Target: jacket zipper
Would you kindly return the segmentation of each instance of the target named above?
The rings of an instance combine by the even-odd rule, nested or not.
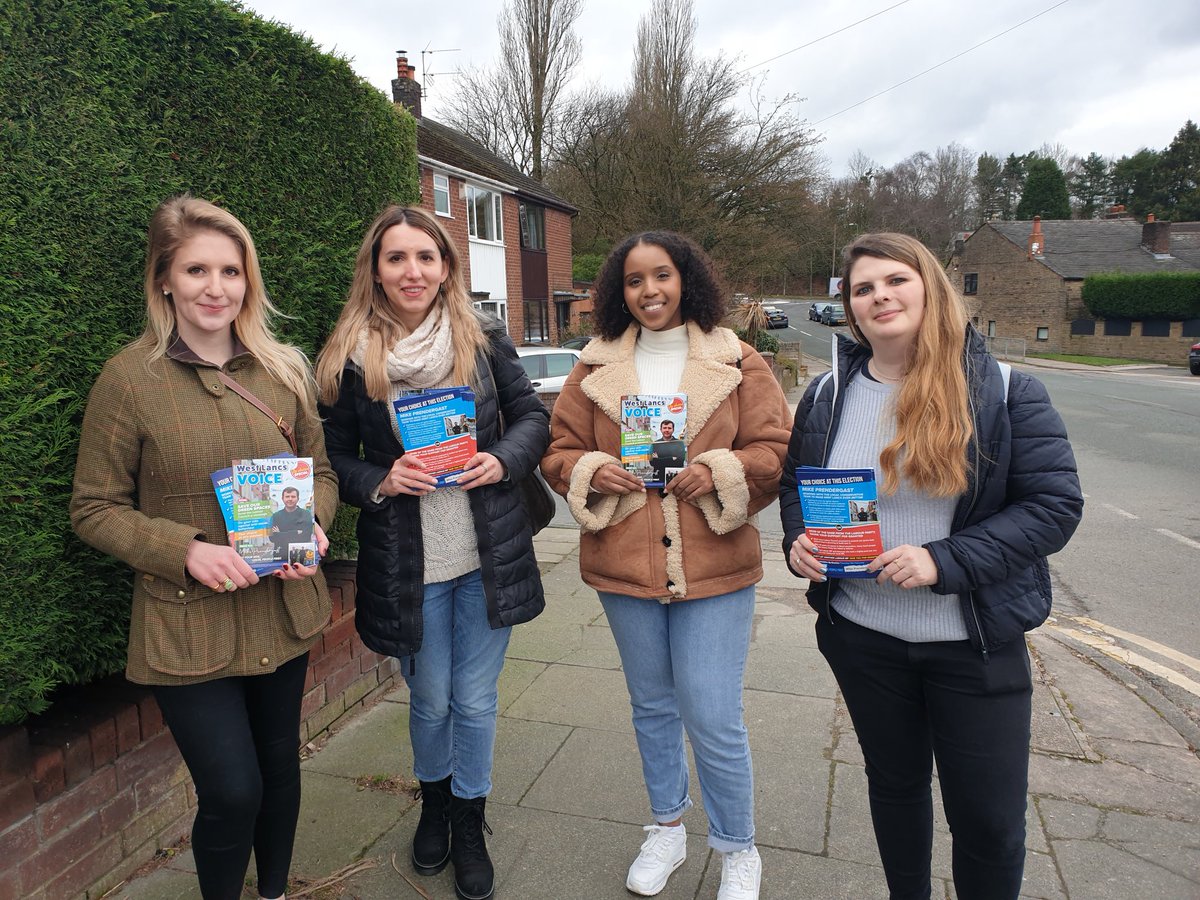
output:
[[[959,522],[960,529],[964,526],[976,504],[978,499],[980,475],[980,443],[979,422],[976,404],[971,382],[972,362],[968,347],[964,347],[965,363],[970,411],[975,433],[973,461],[973,478],[971,499]],[[973,590],[968,592],[967,603],[971,613],[979,640],[981,653],[985,664],[989,663],[989,654],[977,607]]]

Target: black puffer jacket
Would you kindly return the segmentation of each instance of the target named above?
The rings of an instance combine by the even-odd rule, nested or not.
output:
[[[371,497],[403,450],[392,429],[390,404],[369,399],[358,368],[347,363],[335,406],[320,406],[330,461],[339,478],[341,500],[361,508],[357,526],[359,545],[355,625],[365,645],[373,651],[397,657],[414,654],[422,645],[423,551],[419,497],[399,495],[373,502]],[[489,353],[479,361],[480,384],[476,385],[477,438],[479,448],[495,455],[506,466],[508,480],[468,491],[478,544],[490,626],[494,629],[530,621],[544,609],[544,595],[530,531],[521,503],[518,482],[535,469],[549,442],[549,414],[532,388],[509,337],[500,328],[488,329]],[[501,438],[498,410],[503,412],[505,429]]]
[[[1046,556],[1064,548],[1081,519],[1083,502],[1074,456],[1063,423],[1042,384],[1032,377],[1013,370],[1006,405],[999,365],[986,351],[981,335],[969,328],[963,360],[976,435],[968,450],[968,489],[956,506],[950,536],[924,545],[938,566],[938,582],[930,588],[936,593],[959,595],[966,627],[973,645],[986,652],[1043,623],[1051,609],[1051,587]],[[805,526],[796,487],[796,466],[825,464],[843,410],[845,383],[868,361],[870,350],[840,335],[833,377],[819,378],[810,385],[797,409],[780,495],[785,556]],[[811,584],[807,600],[819,612],[827,615],[836,580]]]

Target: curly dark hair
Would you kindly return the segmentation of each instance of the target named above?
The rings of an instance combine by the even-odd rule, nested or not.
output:
[[[682,289],[680,308],[683,320],[695,322],[705,333],[709,332],[720,323],[726,312],[726,294],[713,262],[706,252],[686,236],[670,231],[649,231],[629,236],[608,255],[597,276],[594,300],[594,323],[599,337],[610,340],[618,338],[635,319],[624,303],[624,265],[629,252],[640,243],[661,247],[669,256],[680,274]]]

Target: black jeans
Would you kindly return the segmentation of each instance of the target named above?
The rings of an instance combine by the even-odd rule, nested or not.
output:
[[[871,813],[879,850],[892,900],[929,899],[933,817],[931,788],[932,762],[936,758],[943,801],[953,841],[953,875],[957,896],[963,900],[1013,900],[1020,892],[1023,871],[1032,685],[1028,655],[1024,640],[1014,640],[991,652],[987,660],[966,641],[911,643],[876,632],[839,617],[832,623],[822,615],[816,627],[819,648],[831,666],[848,707],[865,758]]]
[[[241,896],[251,849],[255,852],[260,897],[279,897],[285,892],[300,804],[299,715],[308,658],[306,653],[266,675],[224,678],[181,686],[154,686],[153,692],[195,784],[199,807],[192,829],[192,844],[201,892],[205,900],[232,900]]]

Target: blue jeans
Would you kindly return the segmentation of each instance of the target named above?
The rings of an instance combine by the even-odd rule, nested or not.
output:
[[[690,739],[709,822],[709,845],[722,853],[744,849],[753,844],[753,775],[747,733],[743,720],[742,687],[756,596],[752,586],[725,595],[666,604],[652,600],[600,592],[600,598],[619,650],[633,710],[633,721],[652,813],[659,824],[672,821],[693,804],[688,794],[689,774],[683,738],[685,728]]]
[[[410,692],[410,737],[413,749],[415,777],[423,781],[438,781],[452,775],[452,794],[464,799],[480,798],[490,793],[498,700],[497,684],[512,628],[490,629],[480,569],[455,579],[426,585],[423,602],[424,634],[412,667],[407,657],[401,663]]]

